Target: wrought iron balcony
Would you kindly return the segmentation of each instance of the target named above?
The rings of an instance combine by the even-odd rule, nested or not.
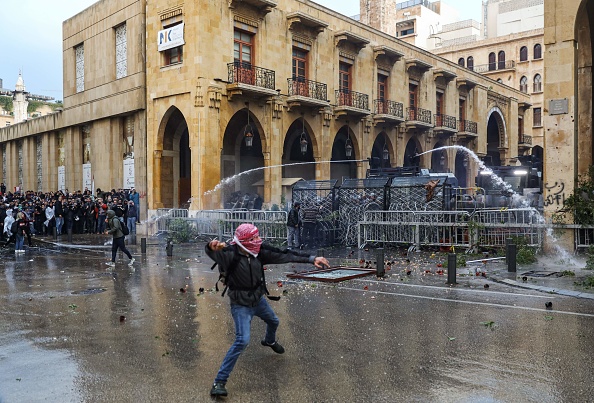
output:
[[[500,70],[506,70],[515,68],[515,61],[511,60],[504,62],[498,62],[485,64],[481,65],[473,66],[472,70],[478,73],[488,73]]]
[[[435,114],[434,116],[436,129],[442,129],[445,131],[457,131],[457,122],[455,117],[453,116],[446,115],[442,114]]]
[[[471,136],[473,135],[476,136],[478,133],[478,127],[477,123],[472,121],[466,120],[459,120],[459,129],[458,127],[459,132],[458,136],[462,135]]]
[[[374,102],[374,113],[380,116],[376,116],[376,120],[380,120],[384,121],[389,120],[397,121],[399,122],[404,121],[403,104],[398,102],[382,99],[375,99]]]
[[[532,136],[523,134],[525,135],[520,135],[518,141],[519,145],[530,146],[532,146]]]
[[[413,107],[409,107],[407,110],[407,121],[414,122],[420,122],[424,126],[430,126],[432,123],[431,115],[431,111],[420,108]]]
[[[336,96],[336,100],[337,106],[347,106],[365,110],[369,110],[368,96],[369,95],[345,89],[335,90]]]
[[[234,83],[245,84],[272,90],[275,90],[275,71],[255,66],[250,63],[236,61],[228,64],[228,83]]]
[[[305,104],[309,106],[324,106],[328,105],[327,90],[327,86],[326,84],[299,77],[287,79],[288,85],[288,97],[287,102],[291,105],[296,105]]]

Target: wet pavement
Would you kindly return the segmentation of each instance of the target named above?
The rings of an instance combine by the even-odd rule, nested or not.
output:
[[[285,274],[313,268],[304,264],[268,266],[267,278],[271,294],[283,296],[279,302],[270,302],[282,322],[277,335],[287,351],[281,356],[258,344],[265,328],[257,318],[252,325],[252,342],[240,359],[227,385],[231,402],[592,402],[594,369],[591,363],[594,335],[594,292],[577,284],[592,272],[549,258],[536,265],[518,267],[517,273],[508,273],[503,262],[489,261],[458,268],[457,285],[447,286],[446,254],[435,251],[413,252],[386,250],[385,256],[390,266],[383,279],[372,276],[332,284],[288,279]],[[105,265],[111,254],[103,236],[75,236],[74,242],[83,246],[52,245],[49,238],[16,257],[11,247],[0,252],[0,402],[209,402],[208,392],[221,361],[235,334],[227,300],[213,290],[217,275],[209,270],[212,262],[202,254],[202,244],[175,245],[172,258],[167,256],[164,243],[149,238],[146,255],[141,254],[140,245],[128,246],[137,260],[131,269],[121,253],[113,270]],[[374,251],[338,249],[323,251],[333,265],[374,265]],[[526,276],[527,271],[558,272],[571,269],[576,276]],[[563,295],[559,291],[571,291],[581,295]]]

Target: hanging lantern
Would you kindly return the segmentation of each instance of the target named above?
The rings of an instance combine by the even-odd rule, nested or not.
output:
[[[443,167],[445,164],[445,155],[442,153],[440,157],[440,165]]]
[[[304,156],[307,152],[308,142],[307,143],[306,135],[304,127],[304,119],[302,118],[303,125],[302,127],[302,131],[300,137],[300,146],[301,152]]]
[[[389,151],[384,144],[383,153],[383,159],[384,161],[388,161],[389,159]]]
[[[466,168],[468,167],[469,159],[468,160],[468,155],[465,155],[464,159],[463,160],[463,167]]]
[[[348,137],[346,142],[345,149],[345,154],[347,158],[350,158],[352,155],[353,148],[351,144],[350,137]]]
[[[250,114],[249,109],[249,103],[245,103],[248,109],[247,114],[247,124],[244,129],[244,133],[243,133],[245,140],[245,144],[247,148],[251,148],[253,144],[253,130],[250,124],[249,119]]]

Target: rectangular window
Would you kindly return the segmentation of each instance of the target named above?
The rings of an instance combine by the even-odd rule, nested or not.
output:
[[[414,34],[414,28],[408,28],[410,29],[403,30],[400,32],[400,36],[404,36]]]
[[[253,62],[253,35],[236,29],[234,32],[234,60],[237,62],[241,62],[242,65],[251,65]]]
[[[523,143],[524,141],[524,134],[523,119],[522,117],[518,117],[518,135],[519,143]]]
[[[75,74],[76,88],[76,92],[84,92],[84,44],[80,44],[74,48],[75,52]]]
[[[183,50],[182,52],[183,46],[173,48],[163,51],[165,59],[165,65],[171,65],[181,63],[183,62]]]
[[[459,120],[463,121],[466,120],[466,102],[464,99],[460,99],[459,102]]]
[[[378,97],[380,101],[385,101],[387,98],[387,91],[388,85],[387,87],[388,78],[387,76],[382,74],[378,74],[377,78],[378,80]]]
[[[436,95],[436,114],[440,116],[441,114],[442,116],[443,106],[443,93],[441,92],[437,92]]]
[[[293,79],[300,81],[304,81],[307,77],[307,52],[301,49],[293,48],[292,61],[292,75]]]
[[[533,111],[533,126],[537,126],[538,127],[542,126],[542,115],[541,108],[534,108]]]
[[[352,83],[350,78],[351,74],[351,65],[347,63],[343,62],[339,62],[339,91],[340,95],[339,104],[344,105],[350,106],[352,104],[352,100],[350,92]]]
[[[409,107],[412,108],[416,108],[417,104],[417,100],[418,96],[417,97],[418,91],[418,86],[414,84],[409,84]]]
[[[116,80],[127,76],[127,46],[126,25],[124,24],[115,28],[115,36],[116,40],[115,45],[115,51],[116,61],[115,65],[116,69]]]

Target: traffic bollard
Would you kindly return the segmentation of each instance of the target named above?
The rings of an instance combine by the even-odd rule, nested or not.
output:
[[[53,235],[53,239],[56,240],[58,239],[57,230],[58,229],[54,226],[52,229]]]
[[[509,243],[506,248],[507,250],[506,254],[507,256],[507,260],[508,272],[516,272],[517,268],[516,261],[517,247],[514,243]]]
[[[142,254],[146,254],[146,238],[141,238],[141,252]]]
[[[377,248],[376,251],[376,260],[377,270],[376,268],[377,273],[377,277],[382,277],[385,275],[384,260],[384,249],[382,248]]]
[[[73,233],[72,228],[69,228],[67,231],[67,239],[69,243],[72,243],[72,235]]]
[[[448,269],[447,284],[453,285],[456,284],[456,273],[457,255],[454,253],[449,253],[448,256]]]

